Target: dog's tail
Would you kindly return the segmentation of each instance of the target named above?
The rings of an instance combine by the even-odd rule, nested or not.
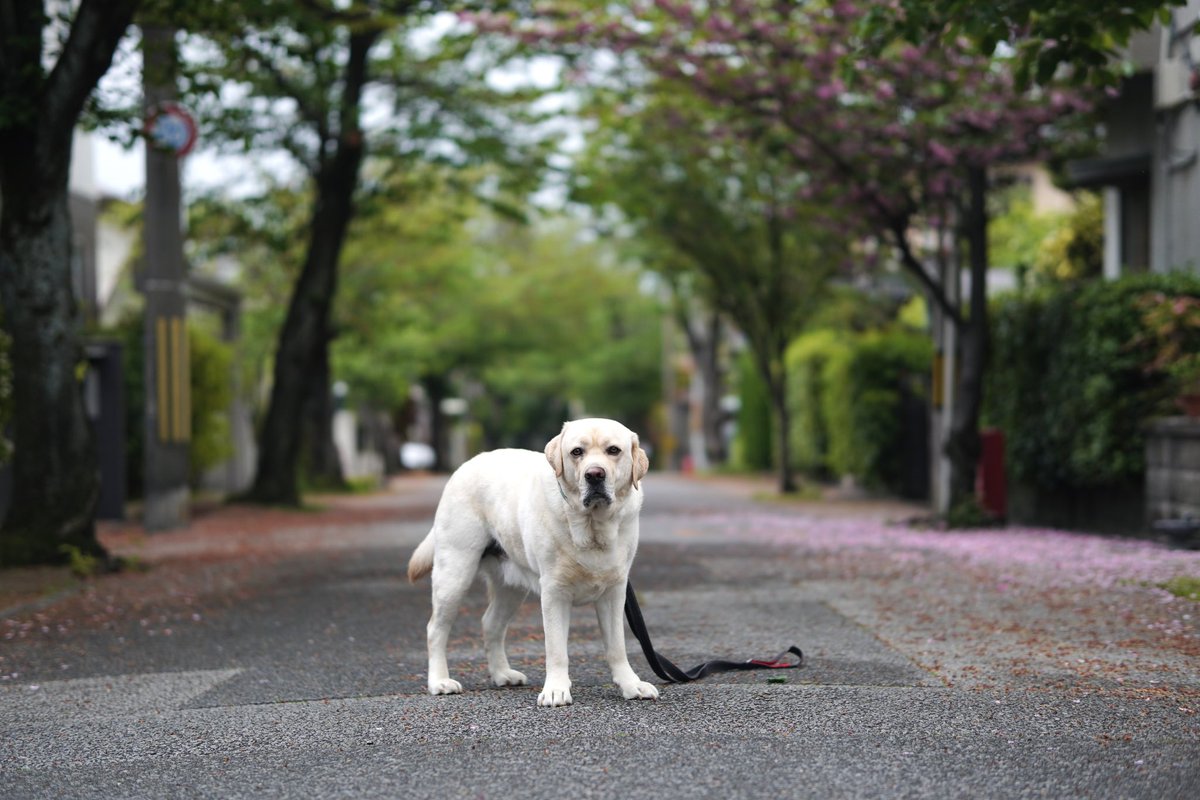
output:
[[[434,556],[434,536],[432,530],[415,550],[408,564],[408,577],[411,583],[415,583],[428,575],[432,572]]]

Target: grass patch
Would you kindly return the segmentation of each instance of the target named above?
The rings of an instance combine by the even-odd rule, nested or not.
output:
[[[346,479],[346,492],[352,494],[368,494],[380,489],[380,482],[373,476],[362,476],[364,477]]]
[[[1002,526],[1002,522],[987,511],[982,506],[975,498],[967,498],[951,508],[946,515],[945,520],[947,527],[951,529],[976,529]]]
[[[103,568],[104,562],[100,557],[84,551],[79,547],[69,544],[63,544],[57,549],[67,557],[69,570],[76,578],[83,579],[93,577]]]
[[[809,502],[818,501],[823,499],[821,488],[817,485],[805,483],[799,486],[796,492],[784,494],[777,491],[770,491],[756,492],[752,494],[752,500],[760,502],[767,502],[781,504],[787,504],[797,502]]]
[[[1184,576],[1179,576],[1159,585],[1159,587],[1178,597],[1194,601],[1200,601],[1200,578]]]

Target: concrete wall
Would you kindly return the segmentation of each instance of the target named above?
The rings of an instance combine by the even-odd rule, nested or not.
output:
[[[1155,66],[1155,127],[1151,189],[1152,228],[1150,254],[1150,269],[1160,272],[1182,268],[1200,270],[1200,165],[1200,105],[1197,93],[1191,86],[1191,69],[1200,63],[1200,37],[1193,27],[1200,16],[1200,0],[1190,0],[1184,7],[1172,11],[1173,24],[1159,27],[1159,59]]]
[[[1160,113],[1160,134],[1154,157],[1154,175],[1151,200],[1153,212],[1151,250],[1151,267],[1156,273],[1189,266],[1194,272],[1200,269],[1200,180],[1200,111],[1194,103]]]
[[[1103,159],[1114,162],[1148,156],[1150,162],[1145,172],[1131,173],[1128,164],[1111,163],[1113,173],[1080,180],[1081,186],[1105,186],[1106,240],[1105,276],[1114,277],[1122,272],[1151,270],[1159,273],[1180,269],[1200,271],[1200,170],[1200,95],[1194,87],[1194,71],[1200,63],[1200,35],[1194,27],[1200,17],[1200,0],[1188,0],[1184,7],[1171,10],[1171,22],[1134,35],[1123,57],[1134,66],[1134,73],[1123,82],[1120,94],[1104,103],[1105,137]]]
[[[1200,519],[1200,418],[1172,417],[1157,420],[1149,427],[1146,448],[1146,493],[1147,513],[1151,522],[1162,519],[1182,519],[1188,516]]]

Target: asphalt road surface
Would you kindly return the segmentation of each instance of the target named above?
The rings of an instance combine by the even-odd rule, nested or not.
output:
[[[543,671],[539,609],[529,600],[509,631],[509,657],[534,683],[529,688],[489,688],[478,621],[486,600],[478,587],[457,622],[449,651],[451,673],[467,687],[463,696],[429,697],[424,690],[424,628],[429,609],[428,582],[412,586],[403,578],[409,553],[427,530],[443,480],[417,477],[397,481],[387,494],[327,499],[323,510],[293,513],[227,507],[197,519],[189,530],[146,537],[133,526],[107,527],[104,541],[147,566],[0,612],[0,798],[247,798],[322,797],[536,798],[993,797],[1200,798],[1200,605],[1158,588],[1172,576],[1200,576],[1200,556],[1142,542],[1031,530],[946,533],[890,524],[915,510],[889,503],[776,503],[755,500],[753,483],[650,474],[634,580],[657,649],[684,668],[711,658],[768,657],[795,643],[806,651],[806,665],[794,671],[729,673],[662,689],[659,701],[625,701],[609,682],[593,613],[584,607],[574,613],[570,641],[574,706],[543,710],[535,702]],[[644,679],[654,680],[630,635],[631,660]]]

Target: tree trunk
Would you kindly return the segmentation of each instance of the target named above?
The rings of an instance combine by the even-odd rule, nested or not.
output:
[[[449,387],[444,377],[439,375],[425,377],[423,383],[430,405],[431,432],[431,444],[434,450],[435,458],[433,469],[437,472],[450,472],[449,449],[449,438],[445,415],[442,410],[442,401],[449,396]]]
[[[723,429],[725,414],[721,406],[723,391],[723,379],[720,362],[721,326],[719,314],[713,311],[710,315],[706,345],[698,361],[704,386],[701,414],[702,418],[701,422],[707,459],[710,465],[724,464],[729,459]]]
[[[716,312],[709,312],[707,332],[693,349],[693,355],[699,369],[703,387],[701,402],[701,429],[704,440],[705,454],[710,466],[724,464],[728,457],[723,431],[724,413],[721,408],[723,385],[719,356],[720,352],[721,332],[720,315]]]
[[[12,338],[13,392],[13,421],[12,502],[0,538],[0,564],[47,563],[67,560],[66,545],[89,555],[104,555],[103,549],[96,539],[93,516],[99,493],[99,477],[92,433],[84,412],[77,370],[82,358],[70,273],[72,233],[65,186],[45,209],[22,209],[19,196],[6,192],[0,234],[0,290],[4,306],[4,323]]]
[[[309,396],[314,367],[327,359],[329,321],[337,286],[337,274],[344,237],[353,214],[353,200],[364,152],[363,136],[357,124],[362,88],[366,84],[366,55],[378,33],[370,31],[352,34],[343,95],[342,127],[334,155],[323,158],[315,176],[316,195],[307,253],[301,274],[294,289],[276,351],[272,389],[260,439],[257,473],[245,499],[266,504],[298,505],[300,501],[297,470],[300,443],[304,432],[305,401]]]
[[[781,375],[776,384],[769,387],[777,421],[776,430],[776,444],[779,461],[778,468],[778,486],[780,493],[786,494],[795,493],[798,489],[791,460],[790,449],[790,416],[787,405],[786,394],[786,383]]]
[[[956,400],[952,410],[951,429],[946,451],[951,463],[951,509],[974,497],[976,469],[981,451],[979,424],[983,401],[984,380],[989,351],[989,333],[987,301],[987,272],[988,268],[986,203],[987,181],[986,168],[971,167],[968,174],[969,207],[965,217],[966,233],[970,255],[970,283],[969,316],[960,326],[961,369]]]
[[[271,393],[260,440],[258,467],[254,483],[246,497],[252,501],[271,504],[298,505],[300,500],[298,485],[298,457],[304,429],[305,402],[311,395],[314,372],[327,357],[328,339],[326,332],[337,283],[337,272],[342,242],[352,214],[352,199],[361,158],[361,144],[352,148],[343,146],[331,165],[317,178],[318,196],[311,226],[310,241],[303,269],[293,292],[276,352]]]
[[[64,546],[92,555],[105,555],[96,538],[93,517],[99,493],[99,478],[92,433],[84,411],[77,370],[82,361],[77,310],[72,291],[72,228],[67,202],[73,131],[85,102],[111,62],[112,55],[129,24],[137,3],[130,0],[102,3],[84,0],[76,9],[69,36],[49,74],[42,65],[44,13],[41,3],[12,3],[0,2],[0,167],[0,293],[6,330],[12,338],[13,418],[12,504],[0,533],[0,564],[59,562],[69,557]]]
[[[329,355],[328,336],[326,346],[316,348],[313,368],[310,378],[307,405],[308,427],[305,438],[308,454],[306,461],[309,481],[311,485],[327,490],[345,489],[347,485],[332,429],[334,410]]]
[[[702,388],[700,400],[700,422],[704,445],[706,462],[711,466],[722,464],[728,459],[722,429],[724,415],[720,405],[723,383],[719,358],[721,335],[721,320],[719,312],[711,311],[707,313],[703,332],[697,332],[688,310],[682,303],[676,302],[676,320],[685,333],[692,356],[698,370]]]
[[[778,459],[777,468],[778,489],[781,494],[788,494],[796,492],[798,488],[790,454],[790,416],[786,398],[787,381],[786,362],[784,356],[785,347],[779,348],[780,343],[775,343],[769,349],[779,351],[769,355],[759,355],[757,348],[755,362],[766,385],[774,415],[775,455]]]

